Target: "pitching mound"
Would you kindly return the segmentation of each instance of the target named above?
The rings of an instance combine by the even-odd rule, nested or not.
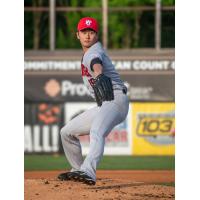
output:
[[[132,171],[128,170],[124,171],[102,171],[98,170],[97,173],[97,182],[95,186],[89,186],[82,183],[70,181],[58,181],[56,177],[62,171],[57,171],[25,172],[25,200],[77,200],[81,199],[94,200],[137,200],[171,200],[175,199],[175,188],[172,186],[163,185],[163,183],[173,183],[175,175],[174,176],[174,171]]]

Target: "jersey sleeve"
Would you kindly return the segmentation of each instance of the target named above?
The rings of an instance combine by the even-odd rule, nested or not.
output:
[[[87,63],[88,69],[89,67],[92,72],[93,70],[93,65],[96,64],[101,64],[102,66],[102,55],[99,53],[93,53],[89,54],[87,59]]]

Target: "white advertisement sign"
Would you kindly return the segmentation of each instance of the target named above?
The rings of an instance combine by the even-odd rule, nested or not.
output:
[[[44,126],[38,125],[32,125],[34,126],[29,125],[25,125],[24,130],[24,152],[27,153],[47,153],[58,152],[59,148],[59,142],[58,144],[59,136],[59,127],[56,125],[48,126],[50,125],[42,125]]]
[[[130,113],[129,113],[126,120],[115,127],[113,129],[106,138],[106,143],[104,151],[104,155],[130,155],[131,153],[131,141],[130,120]],[[74,103],[66,103],[65,106],[65,123],[66,123],[78,115],[86,110],[96,106],[96,103],[85,103],[78,102]],[[89,151],[89,132],[88,135],[83,136],[79,136],[80,142],[81,142],[82,150],[83,154],[86,155]]]

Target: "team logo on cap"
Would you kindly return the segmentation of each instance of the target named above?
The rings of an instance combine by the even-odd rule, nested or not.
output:
[[[85,24],[88,26],[90,26],[92,22],[91,20],[86,20]]]

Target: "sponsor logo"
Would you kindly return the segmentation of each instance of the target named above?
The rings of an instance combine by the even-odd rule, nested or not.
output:
[[[47,82],[46,83],[44,87],[44,89],[46,93],[47,94],[51,97],[55,97],[59,94],[61,90],[60,85],[58,81],[54,79],[51,79]]]
[[[60,130],[59,124],[62,123],[61,112],[61,106],[57,104],[58,105],[54,104],[41,103],[39,104],[29,105],[28,110],[26,110],[25,114],[25,118],[30,118],[30,120],[27,124],[25,121],[24,132],[24,152],[30,153],[34,152],[38,153],[43,152],[58,152],[59,150],[59,128]]]
[[[53,98],[59,96],[59,95],[64,96],[89,96],[90,94],[87,88],[84,84],[85,83],[74,83],[69,80],[63,80],[61,83],[59,82],[55,79],[50,79],[45,83],[44,90],[47,95]],[[91,80],[91,85],[93,82],[93,80]]]
[[[38,119],[39,123],[46,124],[53,124],[59,122],[59,116],[61,111],[59,107],[60,106],[45,104],[47,103],[43,103],[38,105]]]
[[[74,95],[83,96],[87,95],[89,96],[90,94],[87,88],[84,84],[80,83],[81,84],[73,83],[70,81],[65,80],[67,81],[62,81],[61,91],[61,95],[64,96],[70,95],[71,96],[76,96]]]
[[[130,83],[126,81],[125,83],[124,81],[124,83],[127,88],[127,94],[131,100],[132,99],[138,100],[141,99],[150,99],[153,91],[153,87],[149,86],[143,87],[145,86],[141,87],[138,86],[137,88],[136,86],[132,87]]]
[[[138,123],[137,124],[136,133],[138,137],[142,137],[149,142],[157,144],[174,144],[175,134],[175,115],[173,110],[172,112],[166,113],[138,113],[137,116]]]

